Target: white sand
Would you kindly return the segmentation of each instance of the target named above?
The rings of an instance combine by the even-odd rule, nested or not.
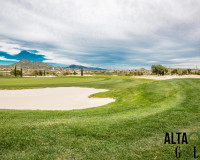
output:
[[[143,78],[148,79],[163,80],[171,79],[182,78],[200,78],[200,75],[185,75],[181,76],[175,75],[169,75],[161,76],[151,75],[148,75],[144,76],[133,76],[133,78]]]
[[[108,90],[102,89],[85,88],[75,87],[59,87],[57,88],[51,88],[33,89],[11,90],[0,90],[0,109],[13,109],[34,110],[64,110],[81,109],[95,107],[107,104],[115,101],[114,99],[110,98],[88,98],[89,95],[100,92],[104,92]]]

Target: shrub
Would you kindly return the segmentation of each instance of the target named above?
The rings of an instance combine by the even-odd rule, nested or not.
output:
[[[14,70],[11,70],[11,75],[14,75],[16,77],[20,75],[21,75],[21,71],[16,69],[12,69]]]
[[[168,71],[168,69],[163,66],[159,64],[160,65],[153,65],[151,66],[151,70],[153,74],[162,75],[166,74]]]
[[[69,75],[70,75],[70,72],[67,71],[63,73],[64,76]]]
[[[77,75],[77,72],[75,71],[73,71],[73,75]]]

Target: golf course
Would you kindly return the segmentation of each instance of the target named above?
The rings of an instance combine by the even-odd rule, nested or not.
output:
[[[200,79],[195,78],[191,79],[187,78],[163,80],[157,80],[137,78],[132,78],[128,76],[71,76],[67,77],[39,77],[25,78],[4,77],[0,78],[0,90],[21,89],[53,88],[58,87],[77,87],[103,89],[107,89],[108,91],[90,95],[90,97],[101,98],[113,98],[115,101],[102,106],[92,108],[62,111],[44,110],[26,110],[0,109],[0,159],[10,160],[15,159],[24,160],[33,159],[37,160],[46,159],[46,160],[53,159],[58,160],[63,159],[82,160],[116,160],[114,159],[125,160],[150,159],[167,160],[176,159],[175,150],[177,145],[169,144],[164,144],[166,132],[171,133],[184,132],[188,133],[195,132],[200,133]],[[196,154],[200,156],[200,142],[197,146]],[[193,136],[190,138],[195,141],[197,137]],[[185,155],[190,154],[187,149]],[[181,144],[181,147],[189,145]]]

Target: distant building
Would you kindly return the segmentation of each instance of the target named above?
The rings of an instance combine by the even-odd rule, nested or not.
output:
[[[0,75],[6,76],[11,75],[11,71],[0,71]]]

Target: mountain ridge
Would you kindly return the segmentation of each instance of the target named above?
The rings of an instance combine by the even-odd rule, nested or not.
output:
[[[45,63],[41,61],[31,61],[24,58],[22,59],[18,62],[10,65],[0,65],[2,67],[7,67],[12,68],[16,66],[19,67],[27,69],[50,69],[50,70],[54,68],[54,67],[56,68],[55,66]],[[107,70],[105,69],[93,67],[86,67],[86,66],[71,64],[73,65],[69,65],[68,67],[59,67],[64,69],[66,68],[75,69],[81,69],[96,70]]]
[[[28,69],[53,69],[53,66],[50,65],[41,61],[30,61],[26,59],[22,58],[24,59],[22,59],[18,62],[11,65],[9,66],[17,66]]]

